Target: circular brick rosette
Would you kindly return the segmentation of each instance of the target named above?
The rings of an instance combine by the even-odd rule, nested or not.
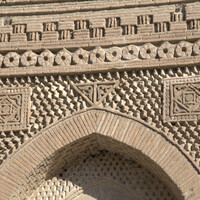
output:
[[[177,45],[175,50],[178,57],[187,57],[191,56],[192,52],[192,47],[191,43],[184,41],[182,41]]]
[[[130,45],[128,46],[124,48],[123,47],[122,54],[123,58],[127,60],[132,60],[138,58],[139,50],[137,46],[133,45]]]
[[[96,47],[95,49],[90,52],[90,61],[93,63],[99,63],[104,62],[105,58],[105,51],[100,47]]]
[[[161,58],[173,58],[174,56],[174,46],[168,42],[163,42],[165,43],[162,43],[160,47],[158,49],[158,56]]]
[[[35,66],[37,63],[37,59],[38,55],[31,51],[26,51],[21,57],[21,62],[23,66],[28,67]]]
[[[44,50],[39,56],[38,58],[38,62],[40,66],[53,66],[54,61],[54,57],[55,57],[53,53],[50,53],[52,52],[48,50]]]
[[[193,51],[195,55],[200,55],[200,40],[199,40],[195,42],[193,46]]]
[[[20,58],[19,54],[18,54],[15,52],[11,52],[7,53],[5,57],[4,58],[3,64],[4,62],[5,67],[9,68],[12,67],[17,67],[19,66],[19,62]]]
[[[142,59],[154,59],[156,57],[157,51],[157,47],[156,47],[150,43],[146,43],[148,44],[144,44],[141,48],[140,51],[140,55]]]
[[[65,49],[61,49],[63,50],[60,50],[57,54],[55,58],[55,62],[59,65],[70,65],[71,61],[71,53]]]
[[[120,60],[122,56],[122,52],[121,48],[117,47],[111,47],[113,48],[109,48],[106,53],[106,56],[107,60],[111,62],[115,62]]]
[[[74,53],[72,59],[73,57],[73,62],[76,64],[87,64],[88,63],[88,59],[89,55],[88,57],[88,52],[84,50],[81,48],[77,49]]]

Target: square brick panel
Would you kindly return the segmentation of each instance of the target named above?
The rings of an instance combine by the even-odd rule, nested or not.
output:
[[[182,121],[199,120],[200,118],[200,76],[195,76],[197,77],[174,78],[168,78],[164,80],[164,94],[163,99],[164,103],[163,112],[163,118],[165,122],[170,121]]]
[[[1,88],[0,91],[0,131],[13,130],[17,130],[24,129],[28,128],[29,122],[29,116],[30,102],[29,97],[30,99],[30,89],[28,88]]]

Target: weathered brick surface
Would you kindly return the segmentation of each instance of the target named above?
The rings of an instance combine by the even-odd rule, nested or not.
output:
[[[139,194],[140,198],[147,200],[153,199],[166,200],[200,200],[200,129],[199,112],[200,36],[200,2],[192,0],[145,0],[113,0],[91,1],[81,0],[77,1],[67,0],[8,0],[0,2],[0,146],[0,199],[4,200],[11,199],[15,200],[56,198],[65,199],[70,195],[72,200],[82,189],[86,194],[85,179],[80,180],[80,172],[93,184],[88,187],[95,190],[96,183],[101,191],[102,184],[110,184],[109,179],[117,181],[119,185],[123,183],[111,196],[116,196],[116,200],[121,198],[128,199],[125,187],[133,186],[131,199]],[[137,178],[136,185],[129,182],[134,172]],[[70,179],[66,172],[69,167],[73,175]],[[106,167],[108,163],[114,164],[112,169]],[[121,172],[114,176],[117,168],[121,168]],[[96,175],[102,178],[104,182],[96,180]],[[22,88],[29,88],[30,92],[25,92]],[[89,198],[83,195],[78,198]],[[57,179],[62,174],[62,180]],[[116,157],[120,162],[115,161]]]

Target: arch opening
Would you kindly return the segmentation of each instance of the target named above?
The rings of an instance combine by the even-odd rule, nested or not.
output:
[[[179,200],[184,199],[196,200],[200,197],[198,191],[200,184],[199,177],[197,173],[181,152],[156,130],[137,119],[130,118],[110,111],[96,109],[83,112],[61,121],[49,127],[36,136],[31,142],[26,144],[17,152],[16,152],[0,171],[2,179],[0,182],[0,196],[4,199],[28,199],[42,184],[61,172],[68,163],[78,159],[77,155],[82,155],[81,152],[86,151],[89,156],[93,155],[92,152],[99,151],[107,151],[113,154],[118,154],[126,159],[136,162],[148,170],[158,178],[160,182],[165,184],[174,197]],[[7,190],[3,189],[7,186]]]
[[[140,155],[141,153],[119,142],[107,137],[94,133],[77,141],[70,145],[70,148],[68,145],[61,150],[57,151],[51,159],[51,162],[43,162],[34,170],[33,174],[40,172],[44,172],[35,176],[44,177],[44,178],[40,180],[37,188],[27,189],[28,182],[31,183],[30,177],[28,181],[23,185],[27,188],[21,189],[21,195],[15,196],[21,199],[24,198],[31,200],[44,200],[50,198],[56,199],[83,200],[100,200],[107,199],[114,200],[122,199],[129,200],[133,199],[142,200],[170,200],[183,199],[178,188],[173,187],[173,191],[168,187],[173,185],[165,174],[165,182],[159,178],[159,176],[163,177],[163,172],[158,168],[153,169],[157,171],[151,171],[155,165],[147,158]],[[145,161],[151,162],[151,169],[148,169],[145,165]],[[42,169],[45,165],[46,170]],[[26,197],[22,195],[26,193]]]

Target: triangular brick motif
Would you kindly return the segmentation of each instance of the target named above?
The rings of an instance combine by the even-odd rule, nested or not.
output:
[[[88,99],[86,99],[86,100],[90,99],[88,100],[92,102],[94,101],[94,95],[93,97],[94,91],[94,86],[92,85],[81,85],[79,86],[78,84],[77,89],[81,92],[79,92],[83,97],[87,97]]]
[[[70,79],[70,83],[71,85],[77,93],[78,92],[90,105],[95,106],[97,106],[101,104],[103,101],[108,95],[110,93],[118,86],[119,82],[117,81],[107,81],[87,83],[74,84]]]

